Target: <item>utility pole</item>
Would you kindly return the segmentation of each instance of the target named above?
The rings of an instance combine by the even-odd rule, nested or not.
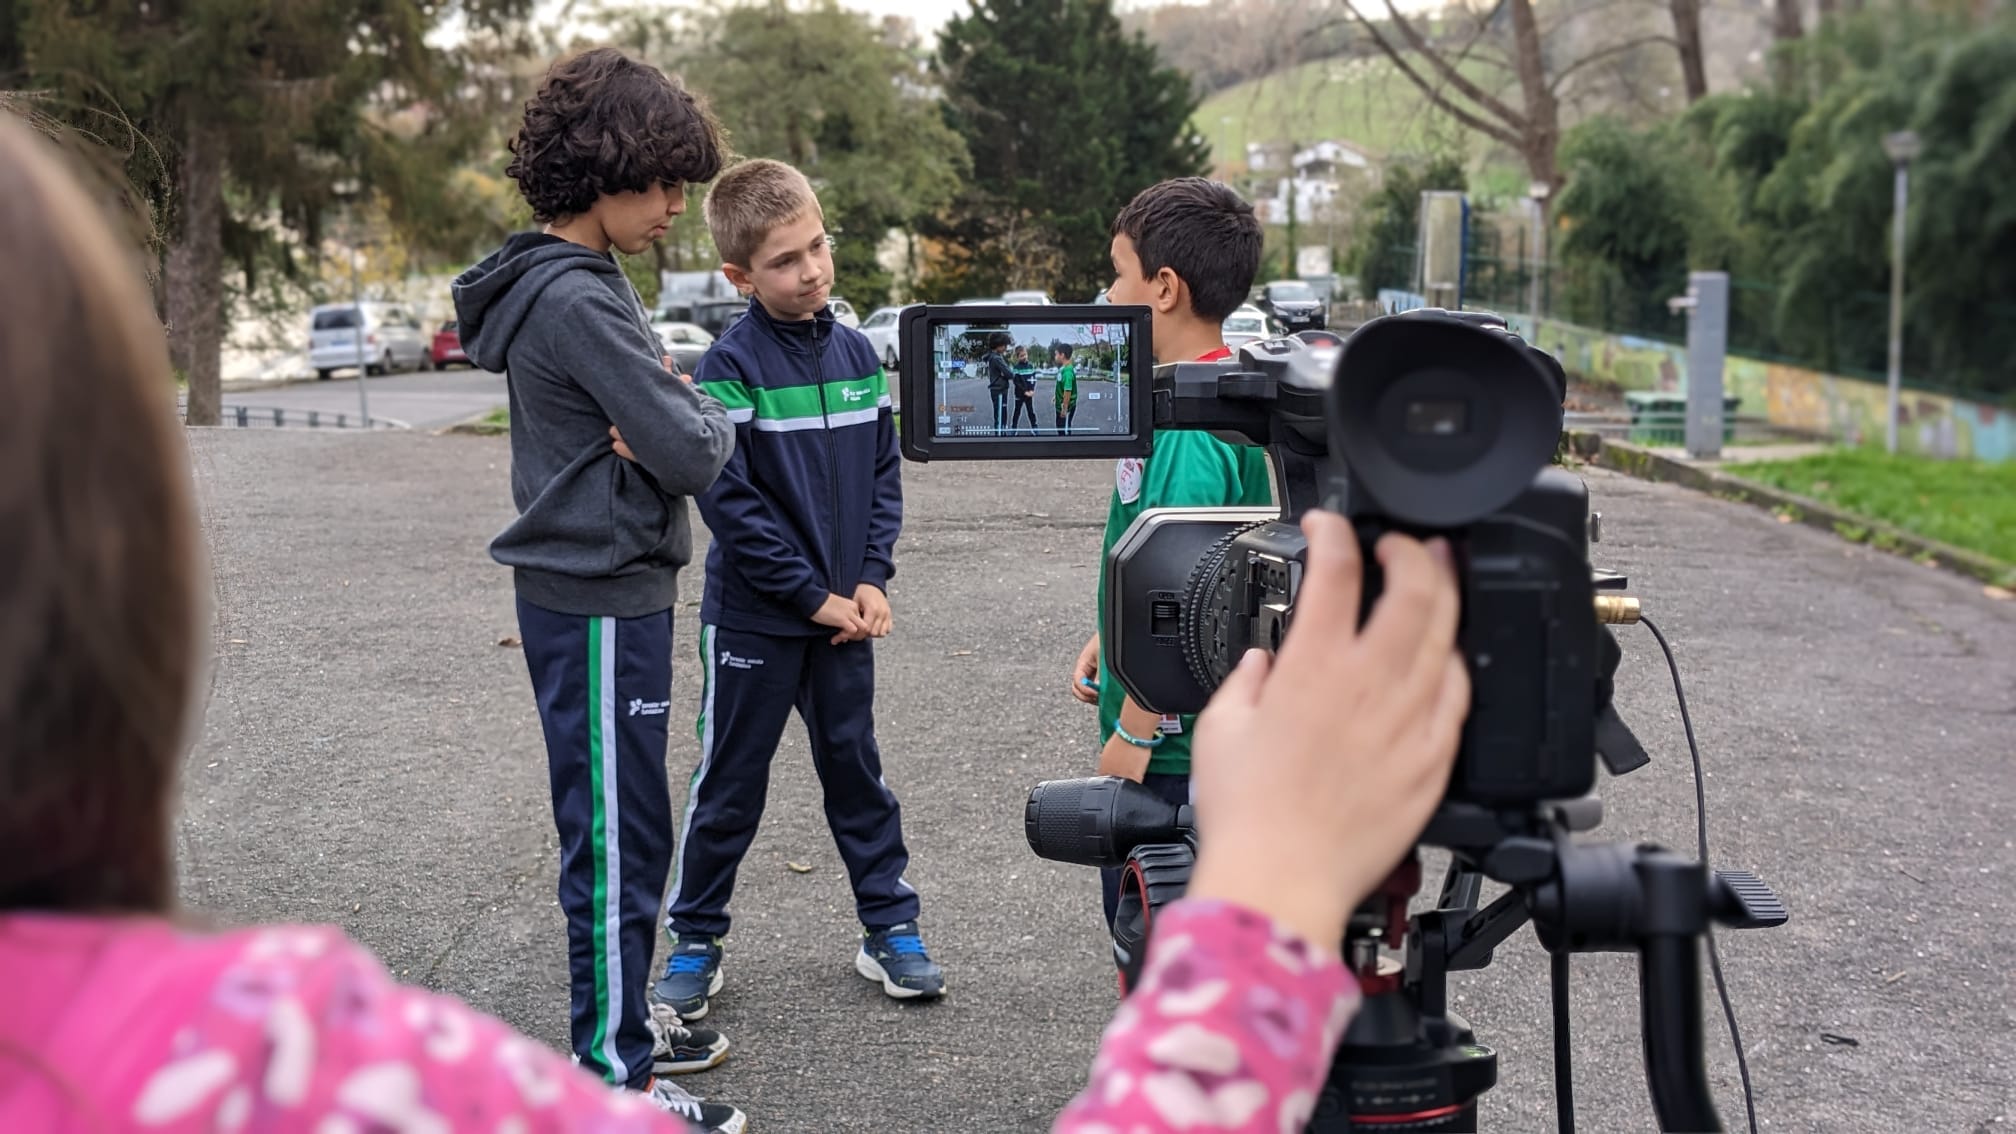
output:
[[[1885,135],[1883,147],[1893,163],[1893,237],[1887,382],[1886,449],[1893,454],[1897,451],[1901,380],[1906,223],[1910,164],[1920,152],[1920,140],[1914,132],[1908,130]]]

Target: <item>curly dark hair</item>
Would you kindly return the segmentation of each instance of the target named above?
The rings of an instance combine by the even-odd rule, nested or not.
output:
[[[1252,206],[1228,185],[1200,177],[1167,180],[1142,191],[1116,216],[1112,234],[1130,237],[1145,279],[1168,267],[1188,286],[1194,314],[1201,319],[1220,323],[1245,301],[1261,262],[1263,235]]]
[[[504,172],[518,184],[538,223],[550,223],[584,213],[603,195],[647,190],[655,183],[681,184],[711,181],[721,170],[725,145],[722,129],[704,103],[654,66],[633,60],[615,48],[596,48],[554,63],[534,96],[526,102],[522,127],[507,145],[514,156]]]

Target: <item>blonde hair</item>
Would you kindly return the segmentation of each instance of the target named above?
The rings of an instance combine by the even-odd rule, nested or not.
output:
[[[726,262],[746,269],[765,239],[776,228],[820,209],[816,195],[806,176],[790,164],[770,159],[749,159],[731,167],[715,181],[704,202],[703,214],[720,256]]]
[[[164,912],[174,904],[171,805],[200,667],[203,567],[186,439],[173,420],[173,385],[163,336],[134,258],[54,150],[11,115],[0,111],[0,263],[33,269],[0,274],[0,468],[0,731],[0,910]]]

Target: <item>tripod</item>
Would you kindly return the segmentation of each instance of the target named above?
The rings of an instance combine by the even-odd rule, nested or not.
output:
[[[1600,823],[1600,801],[1588,798],[1522,815],[1445,802],[1421,842],[1448,847],[1453,855],[1436,908],[1408,918],[1407,905],[1421,884],[1420,859],[1411,854],[1354,913],[1347,926],[1344,954],[1365,997],[1343,1039],[1309,1127],[1309,1134],[1406,1130],[1476,1132],[1476,1099],[1495,1084],[1497,1055],[1447,1005],[1446,974],[1487,967],[1496,947],[1529,920],[1553,958],[1555,1061],[1562,1131],[1574,1129],[1568,1043],[1567,958],[1571,952],[1635,950],[1640,958],[1641,1028],[1650,1093],[1662,1130],[1722,1130],[1703,1067],[1698,943],[1712,921],[1740,929],[1780,925],[1788,916],[1776,894],[1749,872],[1718,872],[1653,845],[1575,844],[1567,836]],[[1484,877],[1513,887],[1490,905],[1478,909]],[[1404,950],[1404,965],[1379,950]]]

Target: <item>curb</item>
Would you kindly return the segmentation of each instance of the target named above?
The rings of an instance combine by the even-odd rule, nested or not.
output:
[[[487,436],[500,436],[509,434],[509,426],[490,423],[487,419],[494,410],[487,410],[482,413],[433,431],[433,436],[460,435]]]
[[[1589,463],[1640,479],[1677,484],[1736,503],[1753,505],[1836,535],[1848,541],[1916,560],[1926,560],[1991,585],[2007,586],[2016,576],[2016,565],[1903,530],[1883,522],[1720,471],[1697,466],[1627,443],[1609,440],[1596,433],[1576,431],[1564,436],[1565,451]]]

